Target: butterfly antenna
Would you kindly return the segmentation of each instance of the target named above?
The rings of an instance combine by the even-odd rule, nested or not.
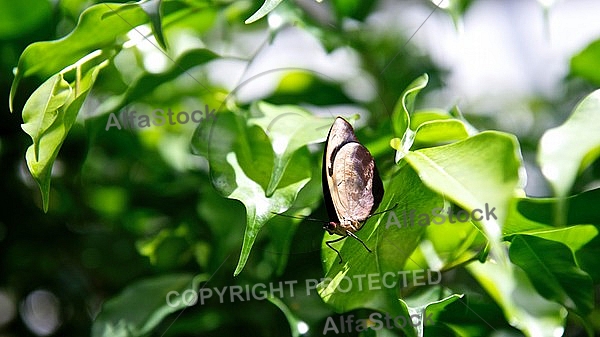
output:
[[[378,212],[374,213],[368,216],[370,217],[380,214],[382,214],[390,211],[395,209],[396,207],[397,209],[398,204],[397,202],[394,206],[388,209]]]
[[[322,223],[326,222],[326,221],[308,217],[304,217],[289,215],[280,213],[272,212],[270,212],[276,215],[277,215],[290,218],[305,220],[310,221]]]

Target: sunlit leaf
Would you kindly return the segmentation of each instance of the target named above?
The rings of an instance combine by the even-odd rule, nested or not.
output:
[[[64,81],[60,75],[56,75],[46,82],[51,84],[41,86],[30,98],[26,104],[27,108],[24,112],[24,122],[23,129],[31,135],[35,143],[27,149],[26,158],[28,167],[32,175],[37,182],[41,190],[44,212],[48,209],[51,173],[53,164],[63,143],[76,119],[77,115],[99,72],[105,63],[94,67],[85,74],[78,83],[70,84],[72,92],[64,102],[54,101],[56,96],[48,95],[51,86],[53,92],[56,88],[60,90],[57,94],[63,97],[62,91],[67,90],[64,83],[56,86],[57,81]],[[58,110],[47,110],[48,107],[59,108]],[[49,102],[44,102],[44,98],[48,98]],[[39,145],[36,147],[36,140]]]
[[[573,196],[567,198],[568,209],[567,212],[567,224],[570,227],[557,228],[552,225],[552,211],[560,201],[560,198],[531,198],[527,197],[516,199],[514,207],[511,207],[505,228],[503,230],[505,235],[524,234],[530,234],[564,243],[575,251],[592,239],[597,235],[598,231],[591,225],[584,226],[584,224],[600,224],[600,214],[593,208],[588,206],[600,203],[600,189],[596,189]]]
[[[308,144],[320,141],[324,141],[328,128],[333,122],[333,118],[329,119],[317,119],[313,117],[311,113],[296,106],[276,106],[264,102],[260,102],[254,106],[257,113],[260,117],[251,118],[249,122],[262,128],[269,139],[272,145],[274,156],[273,171],[266,191],[268,196],[272,194],[280,182],[283,175],[292,155],[300,148]]]
[[[265,1],[261,7],[249,18],[244,23],[249,24],[259,20],[260,19],[266,15],[278,6],[284,0],[265,0]]]
[[[40,141],[57,118],[59,114],[64,113],[63,107],[71,97],[72,89],[67,81],[64,80],[63,75],[59,73],[50,78],[35,91],[30,97],[24,106],[22,115],[24,123],[22,127],[25,132],[30,135],[33,141],[33,149],[35,156],[35,160],[39,160],[39,153]]]
[[[418,150],[407,154],[406,161],[415,168],[419,176],[428,187],[452,201],[470,213],[477,209],[482,210],[482,218],[479,222],[482,226],[497,258],[502,259],[503,253],[499,245],[501,226],[506,218],[508,206],[511,199],[522,187],[523,183],[520,177],[521,165],[521,157],[518,142],[514,137],[499,132],[487,131],[459,142],[448,145]]]
[[[461,121],[452,119],[454,120],[432,121],[425,122],[416,129],[415,142],[427,144],[441,144],[466,139],[469,135],[464,125]]]
[[[66,67],[73,64],[85,56],[96,50],[119,48],[116,42],[117,38],[125,34],[135,27],[148,21],[147,16],[140,7],[132,7],[119,13],[119,15],[107,15],[128,4],[102,3],[90,7],[81,14],[77,27],[68,35],[61,39],[53,41],[36,42],[28,46],[20,57],[10,94],[10,109],[13,110],[12,104],[20,80],[25,77],[34,76],[45,79],[57,73]]]
[[[412,315],[417,315],[421,317],[419,325],[415,327],[417,331],[417,335],[420,337],[424,336],[425,328],[425,324],[430,316],[434,323],[436,319],[442,311],[444,311],[447,306],[464,296],[461,294],[450,294],[452,295],[444,294],[447,296],[440,299],[440,290],[431,288],[429,291],[425,292],[420,296],[414,296],[406,300],[400,299],[401,302],[408,308],[408,312]]]
[[[573,75],[583,78],[597,85],[600,85],[600,40],[596,40],[591,43],[583,50],[571,58],[570,65],[570,70]]]
[[[414,103],[418,94],[427,84],[429,79],[427,74],[424,74],[412,82],[404,91],[400,96],[394,108],[391,119],[393,133],[396,138],[401,138],[401,142],[400,149],[396,151],[395,162],[397,163],[402,158],[403,158],[413,145],[415,135],[414,131],[410,127],[411,123],[410,119],[414,109]]]
[[[596,159],[600,154],[600,133],[598,129],[600,122],[600,90],[596,90],[583,99],[576,107],[567,121],[560,126],[546,131],[540,141],[538,159],[543,174],[551,184],[557,197],[562,198],[567,196],[578,174]],[[564,214],[560,214],[561,218],[564,218]]]
[[[95,116],[117,111],[130,103],[136,102],[148,95],[153,93],[156,88],[181,76],[187,76],[192,77],[192,80],[203,86],[202,84],[190,74],[190,69],[218,58],[218,55],[206,49],[191,49],[186,51],[177,58],[172,66],[160,73],[152,73],[144,72],[128,85],[126,90],[121,94],[107,98],[94,112]]]
[[[295,139],[302,136],[292,133],[285,135],[280,133],[277,124],[281,122],[287,125],[284,118],[277,122],[274,118],[269,121],[260,118],[266,117],[259,111],[253,110],[257,115],[239,116],[229,112],[219,113],[215,123],[199,125],[193,142],[198,153],[207,157],[210,165],[212,183],[223,196],[241,201],[246,209],[246,230],[240,258],[234,275],[239,274],[245,265],[257,236],[263,226],[277,213],[284,212],[293,204],[299,192],[310,180],[311,170],[307,150],[298,149],[309,142],[315,141],[314,137]],[[295,154],[287,157],[286,161],[294,161],[294,165],[284,162],[279,163],[284,169],[279,182],[271,194],[266,193],[275,169],[276,156],[270,139],[263,127],[271,124],[274,128],[268,128],[271,137],[296,149]],[[321,133],[326,134],[325,128]]]
[[[414,104],[417,96],[422,89],[426,87],[429,79],[427,74],[424,74],[413,81],[404,91],[400,96],[394,108],[392,115],[392,126],[395,136],[401,137],[410,125],[410,121],[411,115],[414,111]]]
[[[162,0],[149,0],[138,3],[140,6],[148,16],[151,24],[152,30],[157,41],[163,49],[167,49],[167,44],[164,37],[162,29],[162,25],[161,21],[162,19],[161,6]]]

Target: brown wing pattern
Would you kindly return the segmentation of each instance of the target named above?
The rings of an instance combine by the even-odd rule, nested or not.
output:
[[[339,219],[355,220],[359,222],[365,221],[380,202],[373,193],[373,183],[375,168],[374,160],[367,149],[356,141],[343,145],[337,152],[332,163],[333,171],[331,178],[333,185],[337,187],[332,192],[332,199]]]
[[[323,157],[322,178],[322,187],[326,206],[329,216],[330,221],[339,222],[336,206],[332,199],[334,198],[333,194],[338,195],[332,190],[335,190],[332,180],[333,170],[332,162],[340,148],[346,143],[358,141],[354,134],[352,126],[347,121],[340,117],[337,117],[330,129],[327,139],[326,145]]]

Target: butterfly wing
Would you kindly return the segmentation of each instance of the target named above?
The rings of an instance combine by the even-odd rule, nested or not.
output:
[[[328,213],[329,221],[339,223],[339,220],[330,190],[331,188],[331,177],[333,174],[333,160],[341,147],[345,144],[358,141],[355,135],[352,127],[347,121],[340,117],[337,117],[334,122],[329,131],[323,155],[322,170],[322,186],[325,203]]]
[[[324,197],[330,220],[337,223],[341,220],[350,220],[362,223],[376,210],[382,200],[383,192],[383,186],[373,159],[368,150],[359,143],[350,124],[342,118],[338,116],[330,130],[324,154],[322,174]]]
[[[364,221],[376,210],[382,200],[383,192],[383,187],[373,159],[368,150],[362,144],[355,142],[351,142],[342,146],[335,156],[333,162],[333,173],[331,177],[332,185],[332,199],[339,219],[344,219],[359,222],[361,227]]]

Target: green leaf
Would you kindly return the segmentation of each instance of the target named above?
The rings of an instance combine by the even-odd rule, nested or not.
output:
[[[596,226],[600,221],[600,216],[596,208],[588,206],[598,204],[600,196],[600,189],[595,189],[567,198],[566,203],[568,205],[567,222],[568,227],[557,228],[550,225],[552,221],[552,211],[560,200],[556,198],[524,198],[516,199],[511,206],[504,230],[505,240],[509,240],[516,234],[527,234],[562,243],[569,247],[575,255],[578,266],[592,277],[594,282],[600,281],[600,265],[597,257],[600,252],[600,237]]]
[[[415,135],[413,130],[410,127],[411,123],[410,119],[411,115],[414,110],[414,103],[418,94],[427,84],[429,79],[427,74],[424,74],[413,81],[400,96],[392,113],[391,121],[394,136],[401,139],[398,148],[394,147],[397,150],[395,158],[395,162],[398,163],[401,158],[404,157],[413,145]]]
[[[275,154],[273,148],[280,145],[271,144],[269,137],[259,125],[272,124],[275,129],[279,130],[273,118],[270,122],[263,119],[265,115],[249,116],[241,116],[228,112],[218,113],[218,119],[211,124],[200,124],[193,141],[196,151],[208,158],[213,186],[225,197],[241,201],[246,209],[246,229],[240,257],[234,274],[239,275],[246,263],[253,245],[260,230],[276,213],[284,212],[293,204],[300,190],[307,184],[311,176],[311,165],[308,152],[305,146],[280,164],[285,168],[282,176],[273,193],[267,195],[267,190],[274,172]],[[297,148],[303,143],[310,141],[314,138],[309,137],[298,141],[292,133],[285,136],[278,134],[271,136],[286,144],[291,144]],[[323,139],[327,130],[323,130]],[[288,165],[291,160],[295,165]],[[257,114],[257,109],[252,109]]]
[[[426,110],[421,110],[415,111],[412,115],[410,119],[410,128],[415,130],[422,124],[426,122],[433,121],[448,120],[453,118],[447,111],[435,109],[428,109]]]
[[[182,224],[175,229],[169,228],[164,228],[157,234],[149,239],[137,242],[136,245],[140,254],[149,258],[151,264],[158,269],[167,270],[176,266],[184,266],[192,257],[192,253],[191,249],[192,243],[190,242],[193,235],[187,226]]]
[[[332,245],[339,250],[345,263],[339,264],[339,256],[325,244],[327,240],[335,239],[326,233],[322,245],[322,253],[325,277],[333,281],[321,283],[318,287],[320,296],[338,312],[345,312],[359,308],[367,308],[389,313],[396,316],[401,315],[407,316],[407,309],[398,302],[398,287],[383,287],[379,282],[379,289],[367,286],[367,282],[358,280],[363,275],[374,274],[380,279],[387,273],[394,274],[386,276],[387,285],[399,280],[398,272],[402,271],[418,245],[427,225],[420,225],[416,223],[411,226],[400,221],[404,210],[415,210],[415,214],[431,214],[432,209],[441,206],[442,202],[441,198],[424,186],[412,168],[405,164],[391,179],[385,187],[385,195],[378,211],[386,210],[398,203],[397,208],[369,219],[357,234],[373,252],[369,253],[356,239],[348,238]],[[405,333],[410,336],[416,336],[413,327],[405,327]],[[348,279],[352,280],[352,291],[340,291],[348,287]],[[424,269],[428,267],[421,264],[420,268]]]
[[[103,63],[94,67],[85,74],[80,81],[70,85],[66,83],[60,74],[53,76],[35,91],[25,105],[23,115],[24,123],[22,127],[32,138],[34,142],[27,150],[26,157],[28,168],[41,189],[44,212],[48,210],[50,188],[51,170],[60,148],[76,119],[77,115],[99,72],[107,63]],[[65,101],[65,91],[70,93]],[[71,89],[66,89],[67,84]]]
[[[372,9],[377,2],[378,1],[372,0],[333,0],[332,3],[337,15],[341,20],[350,18],[362,21],[371,13]]]
[[[579,313],[584,316],[588,314],[594,306],[593,299],[592,281],[589,275],[576,266],[572,253],[567,246],[561,243],[528,235],[518,235],[513,238],[509,252],[511,261],[523,269],[538,292],[543,296]]]
[[[456,31],[462,31],[462,18],[469,7],[474,1],[472,0],[449,0],[446,4],[444,10],[449,13],[453,21]],[[437,3],[438,7],[441,3]]]
[[[197,292],[199,283],[208,279],[208,275],[204,274],[195,276],[188,274],[171,274],[143,280],[132,284],[125,288],[122,293],[103,304],[102,310],[95,320],[92,326],[92,337],[108,337],[121,336],[125,337],[144,336],[148,335],[167,315],[185,308],[195,302],[194,295],[197,301]]]
[[[505,236],[509,237],[516,234],[527,234],[554,241],[562,242],[575,252],[592,240],[599,233],[595,226],[586,224],[600,224],[600,210],[588,205],[594,205],[600,202],[600,189],[595,189],[567,198],[567,227],[557,228],[552,225],[552,211],[561,200],[557,198],[522,198],[516,199],[514,204],[511,208],[503,231]]]
[[[166,50],[167,48],[167,44],[163,35],[162,26],[161,22],[162,16],[161,6],[162,0],[147,0],[139,3],[139,5],[149,17],[153,33],[157,41],[162,48]]]
[[[582,224],[600,224],[600,210],[588,206],[600,203],[600,189],[595,189],[571,196],[563,200],[559,198],[535,198],[525,197],[516,199],[510,209],[508,218],[503,229],[504,235],[530,233],[538,231],[551,230],[556,230],[556,227],[552,226],[553,220],[553,211],[559,202],[564,202],[569,207],[566,211],[566,225],[572,226]]]
[[[9,102],[11,112],[13,108],[13,102],[19,82],[23,78],[36,75],[40,78],[45,79],[57,73],[66,67],[76,62],[94,51],[104,49],[118,49],[117,38],[125,34],[137,26],[147,22],[149,18],[137,5],[121,12],[117,15],[108,15],[129,4],[102,3],[90,7],[81,14],[77,27],[68,35],[61,39],[53,41],[36,42],[28,46],[20,57],[11,89]]]
[[[439,261],[441,265],[441,270],[448,270],[472,260],[479,254],[481,254],[486,245],[486,239],[482,232],[470,221],[463,223],[456,221],[452,224],[447,216],[446,221],[438,225],[427,227],[426,240],[430,241],[433,246],[434,250],[425,250],[421,249],[424,259],[428,261]]]
[[[276,8],[283,0],[265,0],[265,1],[261,7],[249,18],[245,21],[245,24],[249,24],[259,20],[260,19]]]
[[[528,233],[532,231],[542,231],[556,228],[548,224],[529,218],[520,211],[521,204],[525,198],[516,198],[512,200],[508,209],[508,215],[502,230],[505,237],[513,234],[522,233]],[[533,199],[532,201],[537,202],[540,200]]]
[[[432,287],[417,294],[399,300],[407,309],[411,316],[416,315],[420,317],[421,323],[416,328],[418,336],[422,337],[425,331],[425,321],[431,321],[436,322],[440,315],[446,308],[446,307],[465,295],[461,294],[451,294],[450,290],[438,287]],[[427,318],[431,316],[431,320]]]
[[[138,7],[142,9],[146,14],[150,20],[150,25],[154,36],[161,47],[166,50],[167,47],[162,30],[162,13],[161,8],[162,0],[142,0],[135,3],[128,3],[111,12],[106,14],[103,18],[110,16],[115,15],[119,16],[122,12],[127,10],[132,7]]]
[[[6,41],[17,38],[37,29],[51,18],[52,14],[52,5],[50,1],[44,0],[24,0],[20,1],[4,1],[0,2],[0,39]]]
[[[329,126],[333,123],[333,118],[321,119],[315,119],[311,113],[299,107],[290,105],[278,106],[273,105],[263,102],[259,102],[253,107],[257,115],[262,115],[261,117],[249,119],[250,124],[261,127],[269,139],[272,145],[275,158],[274,157],[273,171],[266,192],[268,197],[272,194],[279,184],[292,155],[299,149],[309,144],[324,140]]]
[[[292,312],[284,302],[277,298],[273,297],[267,297],[268,300],[279,308],[284,314],[290,326],[291,332],[292,337],[299,337],[305,334],[305,331],[300,331],[300,327],[304,326],[308,329],[308,325],[296,316]]]
[[[567,196],[575,180],[576,176],[600,155],[600,132],[597,131],[600,124],[600,90],[596,90],[583,99],[576,107],[567,121],[560,126],[546,131],[540,140],[538,158],[542,172],[552,186],[557,197],[562,198]],[[564,214],[558,214],[559,220],[564,221]]]
[[[401,299],[400,300],[407,308],[410,315],[418,315],[421,317],[420,321],[420,325],[416,327],[417,335],[421,337],[424,335],[424,324],[428,315],[431,315],[433,322],[444,311],[447,306],[464,296],[461,294],[457,294],[447,295],[445,298],[439,299],[440,293],[439,289],[432,288],[426,291],[418,297],[414,296],[405,300]]]
[[[588,45],[585,49],[572,57],[570,63],[570,70],[571,74],[583,78],[596,85],[600,85],[600,40],[596,40]]]
[[[415,137],[414,141],[423,144],[435,144],[446,143],[465,139],[469,137],[468,131],[465,126],[461,121],[452,119],[453,120],[446,120],[430,121],[422,123],[415,131]]]
[[[561,306],[542,297],[531,284],[524,271],[511,264],[507,267],[496,263],[485,263],[473,262],[467,266],[467,270],[472,274],[479,283],[502,309],[507,320],[511,325],[520,330],[527,336],[547,336],[562,335],[567,314]]]
[[[423,181],[428,187],[452,201],[470,213],[477,208],[489,214],[479,222],[482,226],[497,259],[503,260],[504,253],[499,245],[501,232],[501,226],[506,218],[509,203],[512,198],[523,185],[519,173],[522,169],[520,152],[518,142],[514,136],[494,131],[487,131],[462,141],[448,145],[423,149],[408,153],[405,158],[408,163],[416,170]]]
[[[24,123],[22,127],[25,132],[30,135],[33,141],[33,149],[35,156],[35,161],[39,160],[39,154],[40,140],[45,135],[60,113],[63,113],[63,107],[71,97],[72,89],[67,81],[64,80],[63,75],[59,73],[55,75],[42,84],[30,97],[24,106],[22,115]]]
[[[191,49],[186,51],[179,56],[171,67],[160,73],[150,73],[144,72],[128,85],[126,91],[120,95],[116,95],[107,99],[95,110],[94,115],[98,116],[119,110],[131,102],[136,102],[153,92],[156,88],[177,78],[182,75],[191,76],[188,72],[194,67],[212,61],[220,56],[207,49],[201,48],[199,49]]]
[[[404,91],[400,96],[396,104],[392,113],[392,126],[393,132],[396,137],[401,137],[410,126],[410,119],[414,109],[414,104],[417,96],[422,89],[426,87],[429,79],[427,74],[424,74],[413,81]]]
[[[575,255],[578,266],[586,272],[592,277],[594,284],[600,283],[600,262],[598,258],[600,255],[600,236],[596,235],[593,239],[575,252]]]

